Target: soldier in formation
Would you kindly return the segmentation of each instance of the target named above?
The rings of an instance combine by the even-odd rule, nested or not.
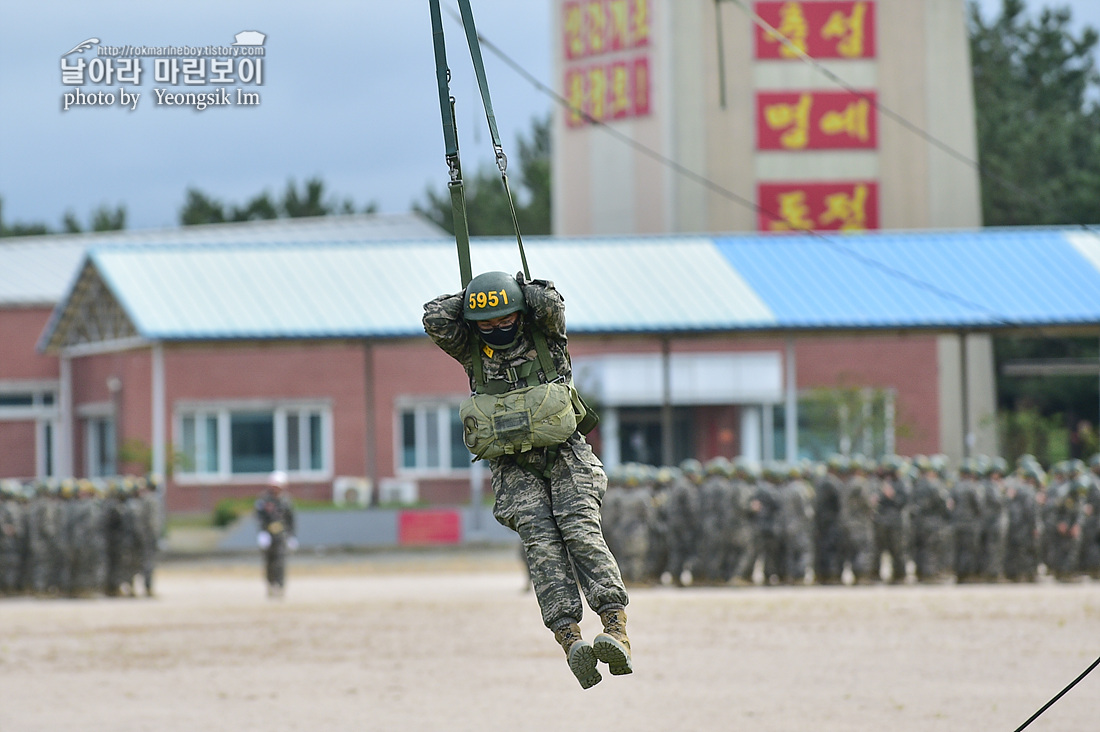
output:
[[[25,484],[11,479],[0,482],[0,592],[4,595],[30,594],[41,597],[135,596],[143,585],[145,594],[151,596],[157,544],[160,533],[159,508],[155,483],[143,477],[130,476],[106,480],[70,479]]]
[[[980,457],[964,461],[952,472],[944,455],[886,456],[876,462],[860,456],[833,455],[823,464],[782,465],[774,462],[761,466],[722,457],[661,467],[627,464],[613,471],[603,515],[604,532],[627,582],[634,584],[828,584],[982,582],[1035,582],[1045,573],[1061,582],[1100,577],[1100,457],[1057,463],[1047,473],[1031,455],[1022,456],[1012,471],[1004,459]]]

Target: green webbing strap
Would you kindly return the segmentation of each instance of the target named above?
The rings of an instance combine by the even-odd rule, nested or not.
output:
[[[494,115],[481,52],[472,11],[469,0],[458,0],[462,21],[483,103],[492,141],[497,155],[497,161],[503,172],[507,164],[502,148],[501,140]]]
[[[530,280],[530,274],[526,259],[516,212],[506,173],[507,163],[493,109],[477,32],[471,6],[469,0],[458,0],[463,25],[484,108],[497,163],[508,201],[514,230],[525,276]]]
[[[463,291],[472,279],[472,269],[470,253],[469,236],[466,213],[466,205],[462,180],[451,181],[448,186],[451,198],[452,211],[460,271],[460,276]]]
[[[535,362],[531,361],[522,364],[515,370],[516,382],[510,382],[503,380],[486,381],[481,360],[481,345],[475,333],[471,346],[471,354],[473,369],[475,377],[475,392],[479,394],[501,394],[510,390],[510,385],[524,379],[528,387],[539,384],[537,372],[534,366]],[[538,363],[546,379],[547,383],[556,381],[559,377],[550,354],[545,334],[537,328],[532,328],[532,334],[538,356]]]
[[[458,152],[458,146],[456,130],[453,117],[453,105],[449,91],[449,69],[447,65],[445,45],[439,0],[429,0],[432,27],[438,91],[442,117],[442,123],[448,161],[453,157],[457,158]]]
[[[429,0],[438,91],[446,153],[446,159],[450,177],[449,188],[462,285],[464,289],[472,278],[472,270],[470,259],[468,226],[454,110],[454,101],[449,92],[449,69],[447,65],[445,44],[439,0]]]
[[[533,327],[532,332],[539,360],[541,364],[543,372],[548,382],[552,382],[557,380],[559,376],[550,355],[548,346],[545,334],[539,329]]]
[[[542,469],[535,467],[529,459],[529,453],[520,453],[512,456],[515,463],[519,468],[540,479],[549,480],[552,473],[553,466],[558,456],[560,445],[550,447],[542,448],[545,452],[545,464]]]

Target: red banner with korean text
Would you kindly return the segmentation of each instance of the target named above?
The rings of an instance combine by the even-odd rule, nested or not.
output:
[[[563,22],[564,88],[566,97],[573,110],[567,113],[567,125],[575,128],[586,123],[588,117],[601,122],[644,116],[650,114],[651,79],[648,53],[651,39],[651,0],[574,0],[563,4]]]
[[[790,151],[834,149],[877,149],[877,116],[874,92],[833,92],[807,91],[803,92],[760,92],[756,94],[757,136],[757,149]]]
[[[824,231],[859,231],[879,229],[879,194],[878,183],[873,181],[856,182],[768,183],[758,184],[758,227],[759,231],[782,232],[813,230]]]
[[[563,4],[563,27],[564,58],[569,62],[615,52],[643,47],[649,44],[651,31],[650,0],[574,0]]]
[[[875,18],[875,3],[870,0],[830,0],[807,2],[769,0],[753,3],[754,12],[785,37],[804,54],[816,59],[870,59],[876,56]],[[755,58],[761,60],[781,60],[798,58],[799,54],[795,52],[769,31],[757,24],[755,28]]]
[[[574,127],[585,124],[585,114],[598,121],[614,120],[648,115],[650,111],[650,78],[648,57],[642,56],[631,59],[570,68],[565,71],[565,91],[570,107],[577,111],[569,111],[567,118],[567,126]]]

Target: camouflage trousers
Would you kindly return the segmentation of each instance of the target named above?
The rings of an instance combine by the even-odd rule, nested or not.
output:
[[[516,531],[520,536],[533,587],[540,607],[544,624],[554,630],[564,622],[581,620],[583,610],[578,584],[592,610],[626,606],[628,598],[617,564],[606,543],[601,526],[600,509],[607,481],[602,465],[583,438],[575,435],[560,446],[548,480],[537,476],[516,464],[510,457],[492,460],[492,485],[495,498],[494,515],[501,524]]]
[[[270,545],[263,552],[265,564],[265,579],[269,586],[280,587],[285,587],[287,556],[287,539],[285,534],[272,536]]]

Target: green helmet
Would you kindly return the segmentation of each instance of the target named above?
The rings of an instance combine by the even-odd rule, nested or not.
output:
[[[694,482],[699,482],[704,475],[704,468],[700,461],[694,458],[687,458],[680,463],[679,468],[683,475]]]
[[[515,277],[501,271],[491,271],[479,275],[473,278],[466,287],[464,292],[463,319],[470,321],[481,321],[502,317],[527,308],[522,290]]]

